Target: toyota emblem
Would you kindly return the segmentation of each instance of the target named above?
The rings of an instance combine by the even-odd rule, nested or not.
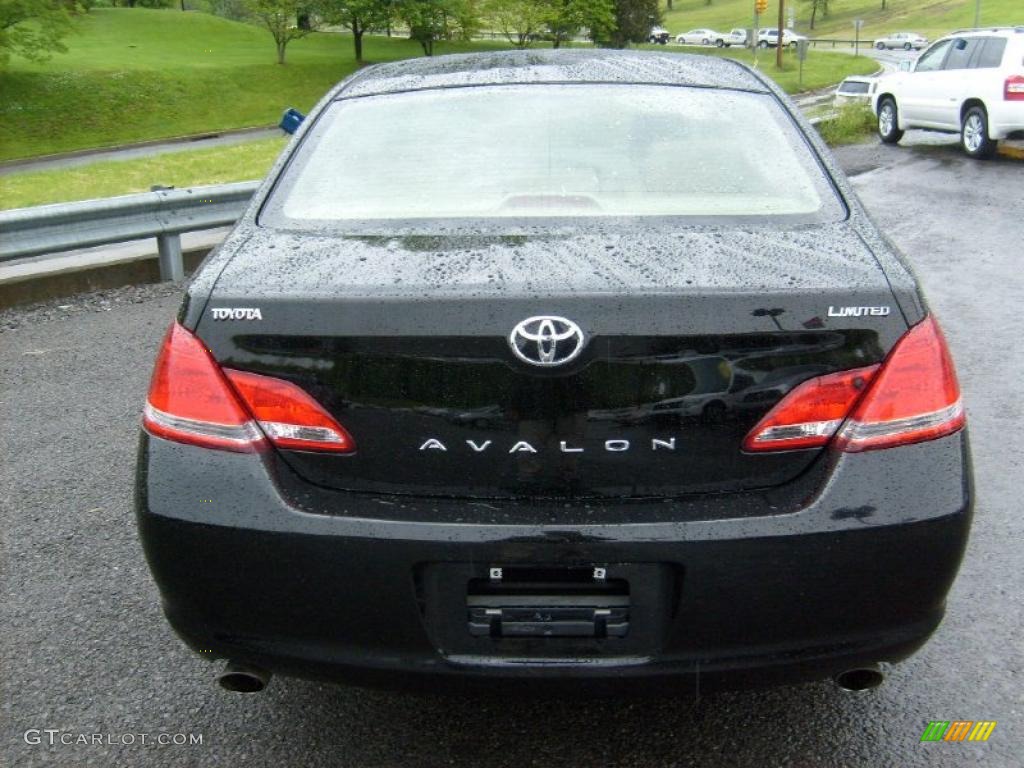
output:
[[[583,349],[585,340],[583,332],[577,324],[565,318],[556,316],[536,316],[525,319],[516,325],[509,337],[509,343],[516,357],[529,364],[539,366],[555,366],[564,364],[576,358]]]

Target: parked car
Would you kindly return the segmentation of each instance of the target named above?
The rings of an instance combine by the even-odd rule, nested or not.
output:
[[[905,70],[881,77],[872,99],[872,106],[878,117],[878,131],[883,143],[897,143],[909,128],[960,133],[961,143],[968,155],[977,158],[992,157],[1001,139],[1024,137],[1024,27],[964,31],[938,40],[920,55],[915,63],[905,63]]]
[[[972,485],[964,412],[950,352],[908,265],[868,217],[847,180],[790,100],[748,67],[711,57],[629,51],[544,49],[430,57],[378,64],[340,83],[317,104],[223,243],[197,268],[160,347],[142,417],[135,495],[139,534],[169,622],[201,658],[227,661],[219,681],[231,691],[260,691],[272,673],[366,683],[435,686],[472,680],[486,687],[655,688],[686,694],[723,686],[829,678],[856,690],[881,682],[880,663],[900,661],[920,647],[940,623],[971,525]],[[737,397],[693,404],[684,430],[676,416],[620,423],[655,402],[726,390]]]
[[[758,35],[758,46],[762,48],[777,47],[778,43],[778,28],[760,28]],[[783,30],[783,45],[786,46],[796,47],[799,41],[808,39],[807,37],[799,34],[788,28]]]
[[[653,44],[655,43],[663,45],[667,44],[670,38],[670,34],[668,30],[660,27],[655,27],[650,30],[649,35],[648,42]]]
[[[911,32],[900,32],[875,40],[875,47],[880,50],[892,49],[915,50],[920,50],[927,46],[928,40],[924,36]]]
[[[849,76],[840,83],[835,92],[834,102],[837,106],[851,103],[859,103],[869,106],[877,84],[877,78],[869,76]]]
[[[726,37],[725,40],[726,47],[732,46],[745,47],[748,45],[748,33],[747,29],[737,28],[731,30]]]
[[[718,47],[725,47],[728,35],[709,29],[694,29],[687,32],[677,35],[675,39],[676,43],[688,45],[714,45]]]

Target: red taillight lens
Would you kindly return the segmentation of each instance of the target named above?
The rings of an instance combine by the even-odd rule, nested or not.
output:
[[[837,438],[837,446],[846,451],[858,451],[890,447],[934,439],[957,431],[965,425],[965,419],[956,372],[941,330],[933,317],[928,317],[905,334],[896,344],[866,393],[842,428]]]
[[[791,450],[820,447],[828,443],[843,422],[853,405],[862,394],[880,366],[876,365],[813,378],[800,384],[778,403],[754,428],[746,437],[743,447],[748,451],[768,451]]]
[[[898,446],[937,438],[961,430],[965,421],[956,374],[942,333],[934,319],[929,317],[905,334],[896,344],[883,364],[815,378],[801,384],[776,405],[746,437],[743,448],[748,451],[775,451],[821,447],[836,434],[836,447],[851,452]]]
[[[150,433],[174,441],[234,451],[253,451],[263,440],[262,434],[239,401],[214,360],[200,340],[175,322],[167,332],[155,365],[143,418],[143,425]]]
[[[261,375],[233,370],[225,370],[226,374],[271,442],[278,447],[286,449],[323,451],[348,453],[355,449],[354,440],[315,400],[299,387],[289,382]]]
[[[1006,78],[1004,85],[1004,99],[1011,101],[1024,101],[1024,75],[1016,75]]]
[[[351,452],[356,448],[353,439],[314,399],[294,384],[270,377],[236,371],[222,371],[201,341],[177,322],[168,331],[156,363],[144,412],[143,425],[150,434],[179,442],[232,451],[252,451],[265,446],[267,438],[277,447],[288,449],[339,452]]]

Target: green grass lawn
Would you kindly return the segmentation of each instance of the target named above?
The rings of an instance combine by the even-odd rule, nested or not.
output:
[[[838,82],[848,75],[859,74],[871,74],[879,70],[879,62],[865,56],[856,57],[846,53],[834,53],[810,49],[805,63],[802,85],[799,74],[799,63],[795,52],[784,48],[783,70],[776,69],[776,54],[774,50],[760,50],[756,52],[758,70],[774,80],[788,93],[818,89]],[[652,45],[644,44],[640,48],[672,53],[699,53],[736,59],[748,65],[754,66],[754,52],[746,49],[734,48],[723,49]]]
[[[350,38],[334,34],[315,34],[289,44],[287,65],[277,65],[271,36],[264,29],[197,12],[119,8],[95,10],[78,18],[77,31],[66,39],[69,52],[40,65],[13,58],[7,70],[0,73],[0,160],[151,139],[274,123],[287,106],[308,110],[329,87],[356,69]],[[421,54],[419,45],[404,39],[367,38],[364,54],[369,61],[395,60]],[[497,42],[438,45],[438,53],[495,48]]]
[[[286,66],[276,65],[271,37],[264,29],[197,12],[113,8],[95,10],[78,18],[76,32],[67,38],[68,53],[55,55],[47,63],[35,64],[14,58],[7,69],[0,72],[0,160],[273,123],[287,106],[308,110],[329,87],[356,69],[349,36],[321,33],[291,43]],[[833,59],[821,53],[808,62],[808,88],[840,80],[845,73],[865,71],[866,66],[839,53]],[[367,37],[364,56],[373,63],[421,55],[420,46],[403,38]],[[439,44],[438,53],[507,48],[503,41]],[[795,75],[788,71],[779,74],[779,79],[788,90],[796,89]],[[742,58],[745,52],[731,52]]]
[[[867,40],[889,32],[908,30],[925,34],[933,39],[954,29],[973,26],[975,0],[889,0],[887,11],[881,11],[881,0],[832,0],[830,14],[825,18],[818,17],[814,32],[809,29],[810,4],[804,0],[788,0],[786,8],[795,8],[795,30],[813,37],[834,37],[854,39],[853,19],[864,19],[861,36]],[[749,0],[712,0],[709,6],[706,0],[673,0],[673,10],[668,12],[666,1],[661,0],[666,28],[674,35],[690,29],[707,27],[722,31],[738,27],[746,28],[752,26],[753,1]],[[981,24],[986,25],[1007,25],[1024,24],[1024,2],[1020,0],[982,0]],[[769,0],[768,12],[762,16],[761,26],[772,26],[778,22],[778,0]]]
[[[27,172],[0,176],[0,209],[18,208],[50,203],[107,197],[146,191],[156,184],[181,188],[200,185],[259,179],[263,177],[285,145],[286,137],[253,141],[231,146],[176,152],[128,160],[94,162],[76,168]]]

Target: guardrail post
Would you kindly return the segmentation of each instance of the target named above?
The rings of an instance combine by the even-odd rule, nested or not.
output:
[[[175,281],[183,279],[184,273],[180,233],[165,233],[157,236],[160,278],[163,281]]]

